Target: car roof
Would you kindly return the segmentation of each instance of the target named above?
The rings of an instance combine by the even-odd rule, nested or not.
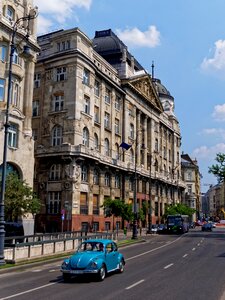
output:
[[[85,242],[101,243],[105,244],[112,243],[112,242],[115,243],[113,240],[109,239],[90,239],[83,242]]]

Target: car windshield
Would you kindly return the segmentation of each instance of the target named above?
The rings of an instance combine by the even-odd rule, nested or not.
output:
[[[104,251],[104,245],[100,242],[84,242],[79,246],[78,251],[79,252],[94,251],[98,252],[96,251]]]

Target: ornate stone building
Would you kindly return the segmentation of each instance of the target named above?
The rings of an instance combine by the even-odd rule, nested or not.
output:
[[[182,153],[181,157],[182,173],[182,177],[186,184],[185,194],[183,200],[184,204],[196,210],[196,212],[193,216],[193,221],[200,219],[201,211],[201,201],[200,182],[200,178],[201,178],[198,165],[196,160],[191,159],[189,155],[187,154]]]
[[[7,101],[8,97],[9,71],[10,47],[13,33],[15,34],[14,41],[14,52],[12,60],[12,69],[11,92],[9,110],[9,120],[10,124],[8,138],[7,161],[7,172],[16,171],[21,179],[25,180],[33,188],[34,143],[32,136],[32,110],[33,88],[33,79],[36,54],[39,50],[36,40],[36,19],[30,20],[30,22],[22,20],[15,25],[18,20],[34,11],[33,0],[2,0],[0,3],[0,145],[0,167],[3,160],[4,129]],[[33,216],[28,216],[23,219],[25,234],[33,233]],[[23,51],[23,46],[30,46],[29,54],[24,59],[20,55]],[[0,176],[2,176],[2,172],[0,168]],[[29,38],[27,35],[29,30]]]
[[[35,69],[33,107],[33,132],[35,140],[35,187],[43,204],[41,213],[37,217],[37,231],[84,230],[109,230],[116,227],[121,228],[121,219],[105,218],[102,206],[105,198],[121,199],[134,204],[134,184],[137,183],[137,206],[139,210],[145,203],[149,208],[151,203],[151,219],[153,223],[161,222],[166,205],[180,202],[185,187],[181,177],[180,146],[181,137],[179,123],[174,114],[174,100],[159,80],[152,78],[129,52],[127,48],[111,30],[98,31],[92,41],[78,27],[70,30],[61,30],[38,37],[41,52]]]

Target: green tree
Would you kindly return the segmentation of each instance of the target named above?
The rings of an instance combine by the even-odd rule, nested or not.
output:
[[[173,215],[178,214],[187,215],[191,217],[195,212],[195,209],[193,209],[189,207],[186,205],[180,203],[176,204],[169,205],[165,208],[165,212],[164,216],[165,220],[168,215]]]
[[[36,196],[32,189],[26,182],[21,180],[15,173],[11,173],[7,175],[6,181],[5,200],[5,221],[16,221],[26,214],[30,213],[34,214],[39,212],[41,205],[39,200]]]
[[[123,200],[119,199],[111,200],[113,199],[107,198],[109,199],[105,199],[103,205],[102,205],[104,208],[106,218],[107,217],[115,216],[116,217],[122,217],[122,219],[127,221],[131,221],[133,217],[132,209],[132,205],[130,204],[125,203]]]
[[[217,164],[214,164],[210,167],[209,168],[208,172],[216,176],[217,179],[219,183],[223,181],[224,181],[225,177],[225,154],[221,153],[217,153],[216,156],[215,161],[216,159]]]

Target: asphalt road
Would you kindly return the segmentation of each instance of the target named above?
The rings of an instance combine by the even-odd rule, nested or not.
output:
[[[59,268],[61,261],[32,267],[28,267],[24,270],[19,269],[9,273],[0,273],[0,300],[7,299],[30,299],[34,300],[39,299],[43,300],[48,299],[105,300],[115,299],[120,300],[146,299],[151,300],[191,300],[225,300],[225,229],[217,228],[212,232],[201,232],[198,228],[180,236],[150,236],[146,242],[119,249],[125,255],[126,261],[125,270],[123,274],[117,274],[109,275],[103,282],[99,282],[88,279],[79,279],[75,278],[69,283],[64,283]]]

